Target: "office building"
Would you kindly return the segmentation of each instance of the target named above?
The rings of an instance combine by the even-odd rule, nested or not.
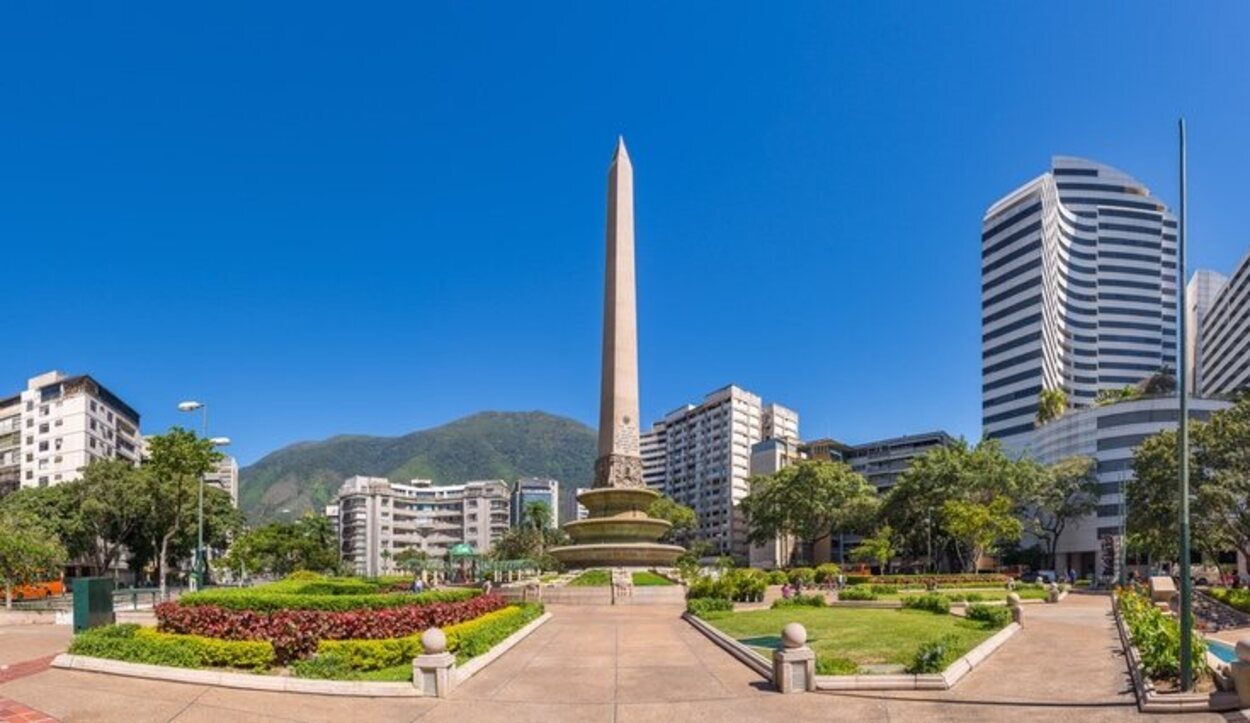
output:
[[[139,464],[141,442],[139,413],[89,375],[67,376],[55,370],[29,379],[25,390],[0,400],[0,495],[19,487],[44,487],[80,478],[82,467],[94,460],[116,458]]]
[[[587,519],[589,515],[587,508],[578,502],[577,496],[591,489],[587,487],[582,487],[571,490],[571,494],[566,495],[563,500],[563,508],[561,514],[561,524],[571,521]]]
[[[1230,278],[1216,289],[1205,313],[1200,316],[1196,377],[1202,396],[1231,395],[1245,388],[1250,380],[1250,253],[1242,259]],[[1200,283],[1201,274],[1214,272],[1198,271],[1190,283],[1191,290]],[[1215,286],[1208,282],[1208,288]]]
[[[781,437],[762,440],[752,447],[750,462],[750,476],[772,475],[804,458],[799,442],[795,438]],[[763,569],[776,569],[790,566],[794,562],[795,542],[791,536],[779,534],[767,543],[750,543],[748,557],[750,566]],[[797,417],[795,430],[797,434]]]
[[[1049,170],[992,204],[982,220],[982,399],[984,435],[1014,447],[1034,429],[1042,390],[1062,390],[1070,408],[1090,406],[1100,390],[1135,384],[1165,367],[1176,368],[1177,244],[1175,217],[1143,184],[1115,168],[1079,158],[1055,157]]]
[[[1125,511],[1124,489],[1133,479],[1133,454],[1145,439],[1162,431],[1175,429],[1179,418],[1178,401],[1175,396],[1158,396],[1130,400],[1069,411],[1061,417],[1037,428],[1028,434],[1022,445],[1022,451],[1042,463],[1051,464],[1076,454],[1096,459],[1099,499],[1095,514],[1068,524],[1060,536],[1057,547],[1056,570],[1074,570],[1080,575],[1110,576],[1115,572],[1105,567],[1100,553],[1104,538],[1121,536]],[[1213,412],[1231,406],[1227,401],[1196,397],[1190,400],[1191,419],[1207,420]]]
[[[1217,297],[1227,282],[1228,278],[1214,271],[1201,269],[1192,275],[1186,287],[1186,367],[1189,372],[1187,386],[1192,394],[1202,389],[1202,376],[1205,367],[1202,361],[1203,329],[1207,325],[1208,315]]]
[[[337,500],[341,559],[359,575],[374,576],[396,572],[394,556],[404,549],[421,549],[431,558],[443,557],[452,546],[463,543],[481,554],[488,552],[492,544],[508,531],[510,515],[510,488],[503,480],[474,481],[456,485],[434,486],[430,480],[412,480],[409,484],[393,483],[384,478],[356,476],[345,480],[339,491]]]
[[[224,455],[211,472],[205,476],[204,480],[206,484],[217,488],[229,494],[233,505],[238,508],[238,501],[239,467],[236,459],[229,455]]]
[[[666,425],[662,421],[653,424],[650,430],[640,435],[640,455],[642,459],[644,485],[651,489],[662,492],[666,475],[667,443]]]
[[[526,508],[532,503],[541,503],[547,505],[550,515],[550,527],[558,530],[560,519],[560,505],[559,482],[553,479],[529,478],[522,478],[517,481],[512,494],[512,525],[521,526],[525,521]]]
[[[708,394],[700,405],[684,405],[666,416],[653,428],[653,435],[661,428],[664,453],[662,463],[651,457],[652,485],[659,479],[654,471],[663,468],[662,493],[694,509],[698,518],[697,536],[711,544],[715,555],[731,555],[741,560],[749,559],[746,523],[738,505],[749,492],[752,447],[766,437],[765,419],[769,420],[767,431],[784,430],[785,438],[798,440],[798,414],[778,405],[769,405],[767,416],[761,397],[734,385],[730,385]],[[650,443],[657,444],[658,434]]]

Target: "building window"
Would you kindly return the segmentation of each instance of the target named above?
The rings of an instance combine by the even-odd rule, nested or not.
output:
[[[48,451],[49,445],[47,441],[40,441],[38,447],[38,452],[44,452]]]
[[[38,431],[41,434],[45,434],[49,432],[50,428],[48,423],[40,423]]]
[[[48,416],[49,412],[49,405],[42,405],[40,409],[40,416]]]

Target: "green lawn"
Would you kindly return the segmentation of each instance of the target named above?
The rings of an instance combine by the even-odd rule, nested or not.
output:
[[[946,657],[947,663],[952,662],[995,633],[998,628],[987,628],[981,623],[952,616],[916,610],[793,607],[783,609],[728,613],[710,613],[704,618],[717,628],[768,656],[780,643],[778,638],[783,625],[798,621],[807,629],[809,646],[817,652],[819,666],[828,673],[853,674],[858,666],[877,664],[909,665],[921,644],[950,634],[952,643]]]
[[[667,578],[649,571],[632,572],[632,583],[636,586],[663,586],[674,585],[675,583]]]
[[[607,586],[611,585],[611,576],[610,571],[601,569],[586,570],[567,584],[570,586]]]

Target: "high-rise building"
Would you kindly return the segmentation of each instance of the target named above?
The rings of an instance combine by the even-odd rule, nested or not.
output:
[[[20,487],[44,487],[80,478],[82,467],[94,460],[116,458],[139,464],[141,442],[139,413],[88,375],[68,376],[55,370],[29,379],[25,390],[0,400],[0,495]]]
[[[748,558],[747,528],[738,504],[748,495],[752,447],[765,438],[765,408],[759,396],[731,384],[708,394],[700,405],[684,405],[666,416],[657,426],[662,425],[664,444],[662,492],[676,501],[694,509],[698,518],[697,536],[712,544],[714,554],[734,556],[744,560]],[[783,429],[787,439],[798,439],[798,414],[778,405],[769,405],[771,420],[769,430]],[[659,468],[659,462],[653,462],[653,470]]]
[[[531,503],[539,502],[547,505],[550,515],[550,526],[554,529],[559,528],[560,516],[560,505],[559,482],[553,479],[531,478],[520,478],[514,487],[512,495],[512,524],[519,527],[524,521],[526,509]]]
[[[584,487],[572,489],[572,494],[566,495],[563,499],[563,509],[561,513],[562,524],[566,522],[578,520],[587,519],[589,515],[588,509],[577,500],[577,496],[591,489]]]
[[[662,420],[653,424],[650,430],[640,435],[640,452],[643,468],[643,482],[647,487],[662,493],[666,474],[667,446],[667,439],[666,426]]]
[[[228,493],[234,506],[238,508],[238,499],[239,467],[236,459],[229,455],[224,455],[211,472],[205,476],[204,482]]]
[[[1226,277],[1212,270],[1200,269],[1192,275],[1186,286],[1186,367],[1189,371],[1187,386],[1191,393],[1195,393],[1202,388],[1201,378],[1203,373],[1202,352],[1202,333],[1207,321],[1208,314],[1218,295],[1228,281]]]
[[[1201,394],[1205,396],[1227,395],[1244,389],[1250,381],[1250,305],[1250,253],[1241,260],[1230,278],[1216,289],[1204,314],[1200,314],[1196,377]],[[1212,273],[1199,271],[1190,283],[1191,290],[1200,282],[1199,274]],[[1208,283],[1208,288],[1215,285]]]
[[[752,447],[750,461],[750,476],[772,475],[804,458],[800,443],[794,437],[782,436],[762,440]],[[796,545],[793,538],[787,535],[778,534],[774,539],[762,544],[751,543],[749,547],[748,557],[750,566],[765,569],[775,569],[790,566]],[[797,435],[797,414],[795,420],[795,431]]]
[[[410,484],[393,483],[384,478],[356,476],[346,480],[340,488],[337,501],[341,558],[359,575],[374,576],[396,572],[394,557],[400,551],[411,548],[425,551],[432,558],[442,557],[452,546],[462,543],[483,554],[508,530],[510,515],[510,488],[503,480],[474,481],[456,485],[434,486],[430,480],[413,480]]]
[[[1053,158],[1051,169],[1007,195],[989,208],[982,221],[982,381],[983,435],[1002,439],[1011,447],[1034,428],[1042,390],[1061,390],[1070,407],[1090,406],[1100,390],[1134,384],[1165,367],[1176,368],[1176,232],[1176,219],[1144,185],[1121,171],[1089,160],[1062,156]]]

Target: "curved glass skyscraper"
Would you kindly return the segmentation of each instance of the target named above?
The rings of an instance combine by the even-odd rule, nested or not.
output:
[[[1050,389],[1063,390],[1071,407],[1091,406],[1099,390],[1134,384],[1164,367],[1176,367],[1176,219],[1138,180],[1112,167],[1075,157],[1054,157],[1050,170],[1005,196],[988,209],[982,223],[982,280],[983,434],[1010,444],[1035,427],[1040,392]]]

